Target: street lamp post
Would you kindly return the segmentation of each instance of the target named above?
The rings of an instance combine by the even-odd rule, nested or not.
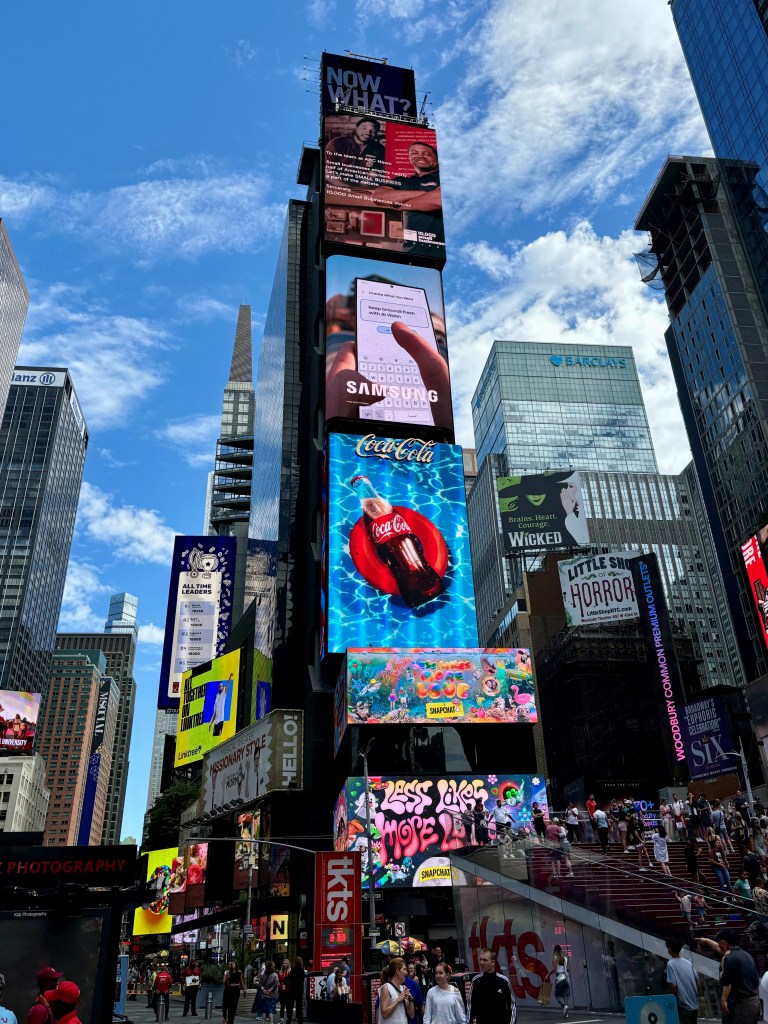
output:
[[[378,936],[375,919],[375,908],[374,867],[372,837],[372,828],[369,775],[368,770],[368,754],[373,742],[372,738],[364,749],[360,750],[359,756],[363,763],[366,816],[367,848],[368,867],[367,865],[369,908],[369,933],[371,954],[375,947],[375,943]]]
[[[750,806],[750,810],[753,808],[754,802],[753,794],[749,777],[747,761],[743,748],[741,737],[739,737],[739,750],[724,752],[727,756],[736,756],[740,757],[747,795],[748,801]]]

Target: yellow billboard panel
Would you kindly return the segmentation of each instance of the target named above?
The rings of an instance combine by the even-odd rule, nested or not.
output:
[[[136,909],[134,914],[133,935],[167,934],[171,932],[172,918],[168,911],[169,893],[171,884],[173,860],[178,856],[178,847],[156,851],[149,851],[148,856],[148,864],[146,881],[150,883],[154,890],[154,897],[146,909],[141,906]]]
[[[201,760],[206,753],[235,734],[240,662],[240,650],[221,656],[206,664],[184,673],[182,679],[174,767],[180,767]]]

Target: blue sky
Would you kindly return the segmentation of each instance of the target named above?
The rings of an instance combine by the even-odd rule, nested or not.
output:
[[[448,255],[444,285],[458,440],[473,444],[469,401],[492,338],[634,345],[662,469],[677,472],[688,458],[663,340],[666,314],[657,294],[642,287],[631,254],[646,244],[631,224],[666,154],[710,151],[665,0],[602,0],[570,5],[556,0],[291,0],[285,4],[144,2],[118,8],[83,0],[73,5],[46,5],[45,12],[18,7],[6,16],[0,42],[4,110],[0,164],[0,208],[32,296],[19,362],[69,365],[89,425],[91,441],[61,623],[63,629],[101,629],[110,592],[127,590],[139,596],[138,699],[123,833],[139,835],[145,802],[173,534],[199,532],[239,302],[252,304],[257,354],[286,199],[303,194],[294,183],[301,145],[318,138],[317,60],[322,50],[378,55],[415,69],[419,96],[439,134]]]

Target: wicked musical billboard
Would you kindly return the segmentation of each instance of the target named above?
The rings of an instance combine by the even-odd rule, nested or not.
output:
[[[323,181],[325,242],[426,257],[441,262],[445,260],[445,239],[438,154],[435,130],[417,124],[387,120],[376,116],[344,113],[326,115],[323,124]]]
[[[326,261],[326,421],[341,418],[433,426],[453,430],[453,417],[441,275],[436,269],[336,254]]]
[[[532,824],[531,806],[534,801],[548,813],[545,782],[541,777],[511,772],[479,776],[393,777],[373,776],[369,778],[374,888],[398,886],[411,887],[449,886],[457,880],[450,867],[449,852],[475,843],[478,837],[474,834],[471,811],[479,800],[488,816],[500,802],[518,827]],[[336,803],[334,815],[334,849],[360,851],[363,888],[368,886],[367,817],[364,778],[349,778]]]
[[[580,473],[569,470],[526,476],[496,478],[505,553],[509,554],[521,550],[558,549],[588,545],[589,533],[582,502]]]
[[[349,647],[439,647],[444,637],[450,636],[458,647],[477,648],[478,642],[461,447],[425,441],[418,438],[395,439],[369,434],[362,437],[331,434],[326,452],[327,493],[324,554],[324,652],[343,652]]]

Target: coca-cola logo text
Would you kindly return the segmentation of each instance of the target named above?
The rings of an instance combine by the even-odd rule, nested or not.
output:
[[[374,434],[368,434],[361,438],[355,449],[357,455],[364,458],[376,457],[389,460],[426,463],[431,463],[434,457],[434,450],[435,442],[423,440],[415,437],[402,440],[379,438]]]
[[[402,534],[407,534],[411,532],[410,528],[408,524],[399,513],[394,512],[377,519],[371,523],[371,535],[374,542],[378,545],[389,541]]]

